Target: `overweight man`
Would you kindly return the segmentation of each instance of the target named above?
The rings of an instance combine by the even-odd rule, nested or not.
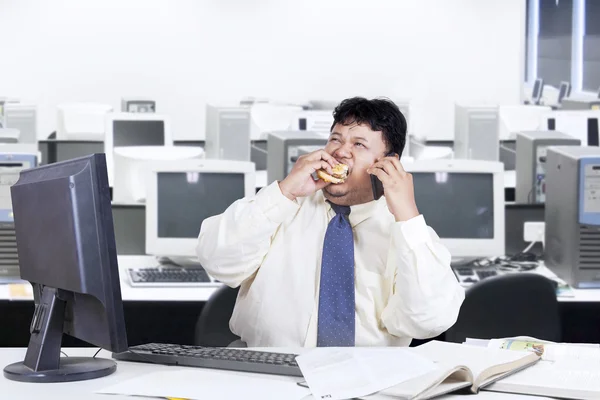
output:
[[[251,347],[379,346],[408,346],[413,338],[423,339],[437,336],[455,323],[465,295],[450,267],[451,255],[432,228],[428,227],[415,202],[412,177],[403,168],[399,160],[406,142],[406,121],[396,105],[387,99],[350,98],[342,101],[333,113],[334,121],[328,142],[324,149],[300,157],[287,178],[272,183],[254,196],[238,200],[222,214],[206,219],[202,224],[197,247],[198,258],[210,275],[228,285],[240,289],[230,324],[230,329]],[[375,201],[370,176],[381,180],[384,196]],[[341,180],[317,178],[331,176],[340,164],[347,166],[347,177]]]

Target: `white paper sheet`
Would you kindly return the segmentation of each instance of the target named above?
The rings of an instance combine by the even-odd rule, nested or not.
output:
[[[283,399],[300,400],[310,394],[309,390],[296,384],[301,378],[273,376],[225,371],[210,370],[198,368],[184,368],[171,371],[164,371],[143,375],[100,390],[96,393],[105,394],[114,394],[135,396],[183,398],[193,400],[209,399],[236,400],[249,398],[272,399]]]
[[[346,399],[365,396],[393,386],[405,381],[430,372],[437,368],[436,364],[423,357],[402,348],[317,348],[297,357],[296,360],[315,399],[326,400]]]

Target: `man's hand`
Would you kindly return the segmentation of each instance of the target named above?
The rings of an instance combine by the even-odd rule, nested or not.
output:
[[[294,200],[298,197],[304,197],[312,194],[330,184],[320,179],[313,179],[312,174],[320,169],[327,171],[327,173],[332,174],[332,167],[340,163],[333,157],[323,150],[319,150],[299,157],[289,175],[283,181],[279,182],[280,189],[283,194],[290,199]]]
[[[404,170],[399,160],[399,156],[395,156],[385,157],[380,159],[367,170],[368,173],[377,176],[383,184],[385,196],[388,208],[397,221],[406,221],[419,215],[414,196],[414,190],[412,176]]]

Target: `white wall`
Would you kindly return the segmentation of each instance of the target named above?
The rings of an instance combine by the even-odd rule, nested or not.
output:
[[[41,137],[46,137],[55,127],[55,106],[61,102],[82,101],[107,102],[119,109],[121,96],[141,95],[156,99],[159,112],[171,114],[175,139],[200,139],[204,137],[204,107],[207,102],[238,102],[241,97],[250,95],[284,100],[335,99],[356,95],[412,99],[416,111],[413,119],[418,133],[432,139],[451,139],[453,127],[453,100],[512,104],[520,101],[524,64],[525,0],[124,0],[0,0],[0,35],[3,39],[0,75],[0,95],[17,97],[39,104]]]

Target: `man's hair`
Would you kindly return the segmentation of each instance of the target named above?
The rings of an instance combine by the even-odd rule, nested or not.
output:
[[[346,125],[357,124],[366,124],[374,131],[381,131],[383,136],[384,143],[388,146],[390,152],[394,152],[401,156],[406,142],[407,122],[397,105],[390,100],[385,98],[369,99],[358,97],[353,97],[342,101],[335,109],[333,113],[334,121],[331,132],[336,124]]]

